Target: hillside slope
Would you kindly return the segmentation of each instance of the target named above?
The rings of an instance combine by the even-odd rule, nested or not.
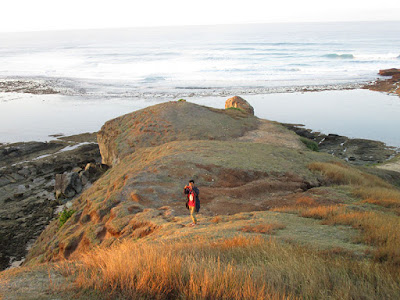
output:
[[[296,135],[278,124],[257,118],[237,110],[217,110],[185,102],[170,102],[151,107],[113,120],[105,124],[99,134],[99,141],[103,162],[115,162],[114,166],[89,189],[76,200],[73,208],[75,212],[69,221],[59,230],[57,222],[53,222],[41,236],[31,250],[28,260],[48,261],[73,256],[96,245],[111,245],[115,240],[138,235],[145,236],[159,228],[149,220],[139,222],[134,221],[137,214],[151,208],[169,207],[174,216],[187,215],[182,189],[189,179],[194,179],[201,190],[201,213],[206,216],[265,210],[271,209],[279,203],[284,195],[301,192],[319,184],[317,176],[306,168],[310,162],[332,160],[330,156],[310,151],[301,143]],[[168,123],[170,130],[159,132],[159,128],[163,128]]]
[[[385,179],[392,176],[384,170],[352,166],[328,154],[311,151],[299,140],[299,136],[276,123],[259,119],[238,109],[217,110],[185,102],[170,102],[151,107],[107,122],[98,135],[103,160],[113,166],[74,201],[72,216],[61,227],[59,220],[54,220],[39,237],[30,251],[25,264],[26,274],[7,272],[0,273],[0,281],[8,280],[0,294],[21,295],[13,291],[12,282],[28,282],[31,288],[23,294],[34,299],[42,297],[29,295],[55,294],[84,299],[270,299],[324,298],[337,299],[397,299],[400,295],[399,265],[400,190]],[[201,207],[198,226],[191,227],[182,187],[192,178],[200,189]],[[28,274],[43,278],[46,268],[51,282],[74,282],[70,287],[52,287],[46,292],[35,289]]]

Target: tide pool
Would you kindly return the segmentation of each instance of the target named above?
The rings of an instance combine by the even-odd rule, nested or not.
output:
[[[297,93],[262,94],[242,96],[254,107],[256,116],[265,119],[286,123],[303,124],[307,128],[327,134],[332,133],[343,135],[353,138],[362,138],[382,141],[391,146],[400,147],[400,97],[367,90],[351,90]],[[36,95],[16,93],[0,93],[0,143],[6,143],[26,141],[47,141],[55,138],[48,135],[59,134],[70,135],[98,131],[106,121],[124,114],[166,101],[165,98],[147,99],[140,100],[127,98],[97,99],[86,99],[80,96],[50,95]],[[187,97],[186,101],[217,108],[224,108],[226,99],[235,95],[227,95],[218,97]]]

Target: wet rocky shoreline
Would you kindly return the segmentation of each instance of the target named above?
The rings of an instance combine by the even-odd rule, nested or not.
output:
[[[56,209],[70,199],[61,197],[56,200],[55,195],[56,174],[63,174],[67,178],[74,174],[83,173],[88,164],[93,168],[100,165],[101,158],[95,134],[83,134],[78,136],[68,137],[49,142],[34,142],[0,145],[0,270],[7,268],[10,264],[17,265],[25,256],[30,244],[36,239],[53,218],[57,217]],[[81,191],[100,175],[92,171],[87,171],[84,184],[81,184]],[[72,198],[75,194],[69,192],[68,196]],[[69,188],[68,182],[64,189]]]
[[[355,165],[372,165],[382,163],[394,157],[400,152],[399,148],[388,146],[384,143],[379,141],[365,139],[351,138],[332,133],[328,134],[323,134],[319,132],[315,132],[310,129],[304,128],[304,125],[292,124],[282,124],[287,128],[295,132],[300,136],[311,140],[317,143],[320,151],[329,153],[336,157],[343,159],[348,162]],[[362,88],[374,91],[384,92],[400,96],[400,69],[391,68],[393,69],[388,69],[380,70],[378,74],[383,77],[363,86]]]
[[[363,88],[366,89],[373,90],[371,91],[385,92],[390,94],[394,94],[400,96],[400,69],[392,68],[393,69],[388,69],[380,70],[378,74],[383,77],[384,77],[364,86]]]
[[[336,157],[343,159],[352,164],[366,166],[382,163],[394,157],[400,152],[399,148],[388,146],[383,142],[365,139],[351,138],[335,134],[324,134],[319,132],[315,132],[310,129],[304,128],[304,125],[294,124],[281,124],[285,127],[293,131],[300,136],[315,142],[318,144],[319,151],[329,153]]]

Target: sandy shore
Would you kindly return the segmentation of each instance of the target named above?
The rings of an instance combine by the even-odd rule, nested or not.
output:
[[[385,164],[377,166],[378,168],[383,169],[399,172],[400,172],[400,154],[397,158],[397,161],[385,163]]]

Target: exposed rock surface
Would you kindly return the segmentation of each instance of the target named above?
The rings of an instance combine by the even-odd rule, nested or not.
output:
[[[249,114],[254,115],[254,109],[247,101],[242,98],[238,96],[234,96],[234,97],[228,99],[225,103],[225,109],[232,108],[237,108],[242,110]]]
[[[381,70],[379,71],[379,75],[384,76],[391,76],[391,78],[387,79],[380,79],[372,83],[365,86],[363,87],[366,89],[377,91],[384,92],[400,95],[400,69],[391,68],[393,69],[389,69]]]
[[[100,155],[97,143],[86,144],[69,151],[60,151],[72,145],[77,145],[68,140],[45,143],[40,142],[20,143],[0,146],[0,270],[6,268],[12,260],[21,260],[26,254],[26,249],[43,230],[54,216],[53,211],[60,202],[55,200],[54,193],[55,175],[59,173],[70,172],[76,167],[84,168],[89,163],[95,163],[100,161]]]
[[[62,174],[56,174],[55,181],[55,185],[54,190],[56,199],[71,198],[81,193],[84,187],[87,183],[95,181],[99,177],[109,168],[105,165],[92,163],[88,163],[85,167],[85,169],[78,167],[74,168],[71,172],[65,172]]]
[[[322,134],[319,132],[315,132],[300,125],[288,124],[282,124],[287,128],[294,131],[300,136],[307,138],[316,142],[318,145],[320,151],[328,153],[334,156],[345,160],[352,164],[359,165],[370,165],[384,162],[394,156],[399,151],[396,148],[387,146],[382,142],[364,139],[353,139],[335,134]]]
[[[71,198],[82,191],[83,185],[78,173],[76,172],[69,172],[71,173],[56,174],[55,183],[55,195],[56,199],[58,199],[62,197],[67,198]]]
[[[379,71],[379,75],[384,76],[395,76],[400,75],[400,69],[392,68],[391,69],[387,69],[381,70]]]

